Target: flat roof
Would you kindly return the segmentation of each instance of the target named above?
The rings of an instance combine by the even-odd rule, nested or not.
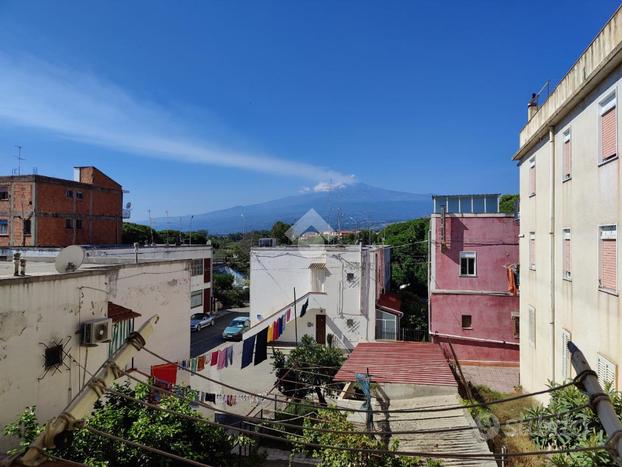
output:
[[[385,383],[426,385],[449,386],[457,387],[457,383],[439,344],[434,343],[394,341],[396,342],[379,342],[359,343],[334,377],[334,381],[356,381],[355,373],[365,373],[368,369],[371,376],[372,382]]]

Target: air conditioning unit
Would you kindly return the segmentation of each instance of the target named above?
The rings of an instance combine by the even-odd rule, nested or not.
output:
[[[81,344],[87,346],[94,346],[100,343],[110,342],[112,339],[112,320],[107,318],[85,322],[81,324]]]

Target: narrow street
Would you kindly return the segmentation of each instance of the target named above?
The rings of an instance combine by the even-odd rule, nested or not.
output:
[[[200,331],[191,333],[191,358],[200,355],[218,346],[223,342],[222,333],[232,319],[241,316],[249,316],[249,307],[244,308],[237,308],[225,310],[221,310],[215,317],[215,324]]]

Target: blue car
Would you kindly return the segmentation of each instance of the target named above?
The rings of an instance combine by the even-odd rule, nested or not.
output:
[[[224,329],[222,336],[224,340],[242,340],[242,336],[245,331],[250,328],[250,319],[247,317],[238,317],[233,319],[229,325]]]
[[[192,331],[190,332],[199,331],[205,327],[214,326],[215,322],[213,317],[203,313],[196,313],[191,315],[191,322],[190,326]]]

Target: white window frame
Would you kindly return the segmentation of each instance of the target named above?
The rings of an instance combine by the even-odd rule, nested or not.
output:
[[[197,308],[198,307],[203,306],[203,290],[198,290],[200,291],[195,291],[191,292],[190,297],[190,305],[191,309]],[[193,298],[195,297],[199,297],[200,299],[200,303],[197,303],[193,305]]]
[[[568,181],[572,179],[572,169],[570,174],[566,175],[565,159],[564,155],[565,145],[570,140],[571,148],[571,155],[570,153],[571,164],[572,166],[572,129],[568,127],[562,134],[562,164],[561,163],[562,169],[562,182]]]
[[[597,372],[599,381],[604,390],[606,383],[611,382],[613,390],[617,390],[617,366],[614,362],[598,352],[597,357]]]
[[[565,381],[571,378],[571,371],[572,367],[571,362],[571,356],[570,352],[567,347],[567,343],[571,341],[571,333],[565,329],[561,329],[561,337],[560,341],[561,347],[561,366],[560,364],[562,381],[566,382]]]
[[[529,192],[527,196],[532,197],[536,195],[537,187],[537,175],[536,158],[534,155],[529,161],[528,184],[530,185],[528,186]],[[534,189],[532,193],[531,189],[531,169],[533,168],[535,169],[534,176]]]
[[[565,264],[565,254],[566,240],[570,240],[570,244],[571,252],[570,250],[571,266],[572,269],[572,234],[570,228],[563,228],[562,231],[562,275],[564,280],[571,281],[572,279],[572,271],[565,271],[564,262]]]
[[[617,160],[619,156],[618,145],[619,142],[617,124],[617,93],[615,89],[599,102],[598,109],[598,148],[597,154],[599,167],[613,160]],[[616,109],[616,155],[612,157],[605,159],[602,158],[602,116],[608,111],[615,107]]]
[[[536,310],[534,306],[528,305],[528,321],[529,333],[528,331],[529,337],[529,342],[534,348],[536,345]]]
[[[473,251],[460,251],[459,276],[462,277],[477,277],[477,252]],[[468,263],[467,266],[467,273],[465,274],[462,273],[462,259],[468,259],[471,258],[474,260],[473,274],[468,274]]]
[[[618,253],[617,230],[617,224],[602,224],[598,226],[597,253],[597,260],[598,282],[598,289],[603,292],[617,294],[617,285],[619,278],[618,263],[618,259],[619,253]],[[601,242],[603,235],[604,229],[610,227],[614,227],[615,237],[609,237],[611,238],[615,238],[616,242],[616,257],[615,261],[616,269],[616,288],[614,289],[606,288],[601,285],[602,281],[601,274]]]
[[[191,268],[191,275],[192,277],[204,275],[204,262],[202,258],[200,259],[192,259]]]

